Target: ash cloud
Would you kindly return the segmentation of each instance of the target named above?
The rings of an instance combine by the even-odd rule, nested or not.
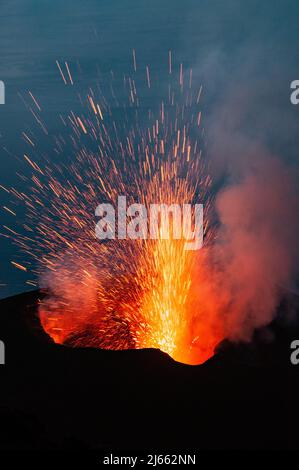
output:
[[[293,172],[276,157],[265,157],[260,155],[254,169],[250,168],[240,181],[225,188],[217,197],[217,210],[220,222],[216,252],[216,258],[221,267],[221,282],[228,294],[229,302],[225,328],[230,338],[235,339],[249,340],[254,329],[269,324],[275,315],[281,296],[293,285],[298,273],[298,224],[299,204],[297,186]]]
[[[223,325],[227,337],[234,340],[250,340],[254,329],[268,325],[275,316],[281,298],[289,288],[295,289],[298,284],[299,234],[299,214],[298,171],[294,159],[294,143],[290,138],[299,129],[295,118],[289,110],[289,88],[283,65],[278,66],[272,59],[273,55],[268,43],[261,47],[248,42],[238,50],[233,59],[226,56],[221,49],[212,51],[202,65],[202,75],[206,88],[208,106],[205,124],[208,137],[208,151],[211,162],[211,168],[217,190],[216,201],[216,212],[219,224],[216,244],[212,252],[213,262],[219,269],[212,280],[222,292],[223,301],[218,304],[218,315],[222,317]],[[216,81],[221,91],[216,92]],[[209,105],[212,111],[208,113]],[[210,94],[208,82],[211,86]]]

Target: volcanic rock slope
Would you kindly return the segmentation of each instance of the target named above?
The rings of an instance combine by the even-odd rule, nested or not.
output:
[[[157,350],[108,351],[88,348],[71,348],[54,344],[42,329],[37,316],[37,303],[42,294],[37,291],[5,299],[0,302],[0,338],[5,344],[5,365],[0,365],[0,423],[0,449],[134,449],[138,450],[195,449],[293,449],[298,447],[297,439],[299,376],[299,368],[290,363],[290,342],[299,337],[299,326],[287,324],[283,319],[288,304],[298,311],[298,300],[293,296],[281,305],[277,321],[268,328],[257,333],[250,345],[233,345],[227,342],[220,345],[214,357],[201,366],[188,366],[174,362],[169,356]]]

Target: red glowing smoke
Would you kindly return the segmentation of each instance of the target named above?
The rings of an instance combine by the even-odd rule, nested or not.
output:
[[[269,324],[273,318],[283,289],[291,287],[297,270],[298,256],[298,228],[299,200],[293,172],[276,158],[262,158],[240,182],[227,188],[218,195],[217,208],[221,222],[216,249],[214,253],[219,270],[216,277],[224,296],[227,310],[224,321],[226,337],[236,340],[249,340],[254,329]]]

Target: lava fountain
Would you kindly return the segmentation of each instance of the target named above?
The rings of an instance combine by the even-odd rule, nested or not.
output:
[[[100,104],[95,93],[91,89],[86,100],[87,110],[81,114],[73,112],[66,118],[61,118],[66,132],[54,140],[55,160],[35,158],[33,137],[26,135],[27,141],[32,144],[32,154],[25,154],[25,162],[30,165],[31,175],[22,179],[31,183],[31,194],[10,190],[25,204],[28,223],[24,227],[28,234],[16,236],[17,242],[38,264],[37,272],[41,285],[46,288],[47,295],[38,307],[42,326],[55,342],[75,347],[95,347],[111,349],[146,348],[159,348],[177,360],[189,364],[201,364],[214,354],[214,348],[224,336],[218,308],[219,295],[213,287],[213,272],[209,248],[216,233],[209,222],[213,202],[210,195],[211,181],[199,147],[202,132],[199,102],[201,91],[193,89],[191,69],[185,90],[183,70],[180,65],[178,89],[180,100],[175,102],[176,87],[169,85],[167,99],[145,114],[137,95],[136,77],[124,80],[129,92],[126,118],[119,120],[105,99]],[[116,240],[100,241],[95,236],[95,208],[101,201],[115,203],[119,195],[126,195],[131,202],[139,202],[147,207],[151,204],[204,204],[204,247],[197,251],[184,250],[185,239],[164,238],[162,225],[157,239]],[[151,90],[150,69],[146,67],[147,86]],[[72,147],[71,156],[65,157],[69,143]],[[140,112],[146,124],[138,124]]]

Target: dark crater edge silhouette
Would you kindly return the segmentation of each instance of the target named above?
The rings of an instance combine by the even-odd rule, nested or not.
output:
[[[224,341],[213,358],[199,366],[188,366],[174,362],[168,355],[156,350],[109,351],[98,349],[70,348],[54,344],[41,328],[37,315],[37,301],[42,294],[36,291],[1,300],[0,305],[0,338],[5,344],[6,364],[0,366],[1,387],[0,392],[0,449],[68,450],[107,449],[115,450],[186,449],[210,450],[233,449],[298,449],[297,428],[299,420],[298,398],[299,388],[299,367],[290,363],[290,343],[299,337],[299,325],[288,321],[290,314],[295,318],[299,310],[298,297],[289,294],[279,307],[276,320],[268,328],[258,331],[250,344],[233,345]]]

